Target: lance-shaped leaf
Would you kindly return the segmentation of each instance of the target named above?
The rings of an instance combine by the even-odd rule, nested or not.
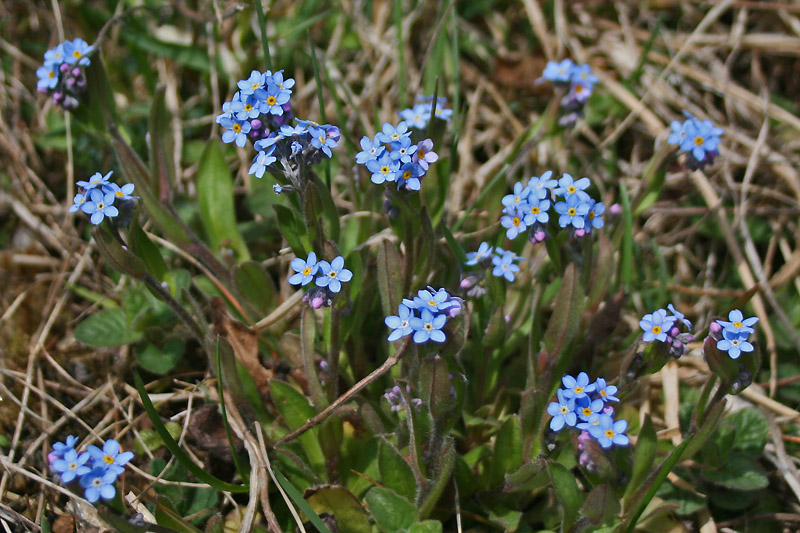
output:
[[[368,515],[357,498],[343,486],[335,485],[323,485],[305,490],[303,496],[310,506],[317,514],[327,513],[335,516],[337,525],[340,531],[358,533],[371,533],[371,528]]]
[[[149,238],[140,225],[134,221],[129,229],[130,241],[133,251],[144,263],[148,272],[159,282],[167,281],[169,271],[159,250]]]
[[[340,234],[340,221],[339,214],[337,210],[330,190],[316,175],[312,173],[312,180],[316,187],[317,192],[321,201],[322,212],[318,214],[324,220],[326,238],[338,242]]]
[[[522,433],[520,421],[517,415],[511,415],[503,424],[495,439],[494,452],[491,464],[490,486],[497,486],[504,482],[506,474],[513,473],[521,467],[522,463]]]
[[[199,208],[202,221],[209,238],[213,250],[219,253],[221,247],[226,246],[235,250],[240,261],[250,260],[249,252],[236,223],[233,194],[233,182],[218,139],[211,139],[206,146],[200,160],[197,175],[197,191]]]
[[[393,490],[410,501],[413,501],[417,492],[417,485],[411,468],[407,462],[394,447],[385,439],[380,442],[378,457],[378,465],[381,481],[383,485]]]
[[[446,361],[438,355],[433,355],[426,358],[423,362],[419,371],[419,392],[422,400],[429,408],[434,420],[439,420],[448,414],[456,404],[456,400],[451,394],[451,386],[448,367]]]
[[[545,346],[549,354],[555,358],[562,351],[577,332],[584,309],[585,303],[583,288],[575,264],[570,264],[565,270],[560,287],[555,299],[554,309],[544,336]]]
[[[248,302],[258,310],[260,314],[266,315],[276,307],[277,297],[277,290],[272,279],[266,270],[260,263],[253,261],[246,261],[234,267],[234,282],[238,293],[248,300]]]
[[[151,172],[152,180],[151,184],[153,191],[157,196],[165,201],[169,201],[172,188],[175,181],[175,165],[174,161],[175,141],[171,127],[171,115],[167,108],[165,98],[165,86],[159,86],[156,91],[151,108],[150,117],[149,146]]]
[[[563,508],[562,531],[569,531],[577,516],[579,510],[582,504],[582,498],[574,477],[563,465],[553,462],[548,462],[548,472],[557,497]]]
[[[297,257],[305,257],[306,249],[312,250],[312,248],[307,238],[301,237],[301,233],[298,230],[297,223],[293,212],[290,208],[280,204],[274,204],[273,207],[276,213],[278,224],[281,234],[286,240],[289,245]]]
[[[141,280],[147,275],[147,271],[144,262],[135,255],[126,249],[122,247],[121,243],[114,237],[106,227],[102,226],[97,226],[91,231],[100,252],[103,257],[111,267],[136,279]]]
[[[416,259],[416,274],[418,280],[426,280],[432,264],[434,252],[435,237],[431,221],[428,213],[427,208],[423,207],[419,217],[421,224],[421,230],[417,237],[416,242],[417,251],[415,255]]]
[[[638,437],[634,453],[633,466],[633,471],[627,487],[624,499],[627,502],[638,489],[649,473],[655,458],[657,449],[657,443],[656,434],[650,416],[646,415]]]
[[[443,451],[439,456],[434,459],[434,467],[431,469],[433,474],[432,478],[432,482],[428,484],[428,492],[420,502],[419,507],[419,514],[420,518],[427,518],[433,510],[442,493],[449,482],[454,469],[456,453],[454,437],[448,437],[442,447]]]
[[[591,308],[598,304],[603,298],[611,286],[610,282],[614,272],[614,251],[611,246],[609,239],[605,234],[601,234],[598,240],[598,248],[595,262],[592,268],[590,284],[588,288],[588,306]]]
[[[162,204],[151,186],[151,176],[147,168],[136,153],[121,137],[116,129],[112,127],[112,145],[123,173],[127,179],[135,184],[136,193],[140,196],[143,206],[153,221],[161,230],[171,242],[182,247],[186,247],[193,244],[188,230],[180,219],[166,206]]]
[[[322,243],[327,240],[323,223],[323,204],[318,187],[315,183],[311,182],[306,185],[304,198],[303,211],[308,237],[316,245],[314,249],[322,249]]]
[[[607,484],[596,486],[587,497],[585,502],[580,512],[595,526],[605,522],[619,512],[620,508],[619,499],[611,486]]]
[[[384,487],[374,487],[367,494],[365,498],[366,504],[380,531],[397,531],[406,530],[418,521],[418,511],[413,504],[392,490]]]
[[[290,429],[296,429],[317,414],[316,410],[311,406],[305,396],[286,383],[272,378],[270,382],[270,393],[275,404]],[[317,436],[316,427],[300,435],[297,439],[301,444],[315,472],[325,472],[325,458]]]
[[[380,244],[377,257],[378,265],[378,280],[381,299],[384,316],[396,315],[398,306],[402,299],[402,285],[403,259],[394,243],[385,238]]]

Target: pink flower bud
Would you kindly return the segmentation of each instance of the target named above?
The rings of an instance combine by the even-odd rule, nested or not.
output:
[[[619,203],[615,203],[610,206],[609,211],[611,214],[616,216],[621,214],[622,212],[622,208],[620,204]]]
[[[320,295],[318,295],[313,298],[310,302],[310,306],[314,309],[318,309],[323,306],[324,300],[324,298]]]

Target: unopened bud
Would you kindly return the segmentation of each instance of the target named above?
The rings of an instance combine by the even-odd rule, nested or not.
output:
[[[622,212],[622,207],[619,203],[615,203],[610,206],[609,210],[610,214],[617,216],[621,214]]]

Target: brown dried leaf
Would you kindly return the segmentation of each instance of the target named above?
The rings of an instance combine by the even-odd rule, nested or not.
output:
[[[254,331],[243,324],[230,318],[224,303],[221,299],[215,298],[211,300],[212,317],[215,333],[225,338],[231,346],[237,360],[248,370],[261,394],[265,395],[269,394],[269,381],[273,376],[273,372],[262,365],[259,358],[258,340]]]

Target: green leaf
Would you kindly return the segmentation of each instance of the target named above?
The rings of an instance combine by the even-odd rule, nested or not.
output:
[[[429,481],[429,487],[428,492],[419,504],[419,516],[422,518],[427,518],[433,510],[438,500],[451,478],[454,468],[456,455],[455,445],[455,441],[453,437],[447,437],[442,445],[442,452],[434,460],[436,464],[431,470],[434,472],[435,478]]]
[[[297,257],[306,257],[306,247],[298,232],[293,212],[291,209],[281,204],[274,204],[273,207],[276,213],[279,228],[281,233]],[[309,250],[311,249],[309,245]]]
[[[340,221],[339,214],[330,191],[328,187],[313,173],[312,178],[316,186],[316,190],[322,205],[322,211],[321,215],[325,225],[327,239],[338,242],[340,234]]]
[[[136,223],[132,223],[129,232],[130,242],[132,246],[132,251],[144,262],[146,269],[158,282],[168,281],[165,279],[168,272],[167,267],[159,250],[142,229],[140,225]]]
[[[424,520],[415,524],[409,529],[409,533],[442,533],[443,529],[442,523],[437,520]]]
[[[324,485],[305,490],[304,498],[317,514],[328,513],[335,516],[337,525],[340,531],[358,533],[371,533],[371,527],[368,515],[357,498],[346,488],[336,485]]]
[[[387,239],[380,242],[377,258],[378,266],[378,279],[383,311],[384,316],[390,316],[395,314],[402,299],[402,285],[403,259],[398,251],[396,245]]]
[[[238,293],[242,295],[262,313],[265,315],[274,309],[277,299],[277,291],[273,281],[265,269],[260,263],[253,261],[246,261],[234,267],[234,282]]]
[[[162,204],[160,198],[153,190],[151,186],[152,178],[147,168],[133,149],[123,140],[118,131],[112,129],[112,145],[123,173],[129,181],[135,184],[136,193],[140,198],[145,209],[155,223],[172,243],[184,247],[192,244],[192,240],[188,230],[179,217],[166,205]]]
[[[604,484],[594,488],[587,497],[581,510],[582,514],[594,525],[599,525],[606,522],[618,513],[620,509],[619,499],[611,486]]]
[[[458,265],[464,265],[468,260],[466,254],[460,244],[455,238],[453,234],[446,224],[442,220],[440,227],[447,243],[453,253]]]
[[[494,452],[491,467],[490,486],[497,486],[504,482],[506,474],[512,473],[518,470],[522,464],[522,432],[519,418],[516,414],[509,417],[503,424],[495,439]]]
[[[136,388],[142,401],[143,406],[149,417],[154,427],[171,453],[193,474],[201,481],[206,483],[219,490],[227,491],[237,493],[244,493],[249,492],[249,487],[242,485],[234,485],[221,480],[210,474],[194,462],[173,438],[161,420],[157,412],[150,399],[143,382],[138,372],[134,371],[134,379]]]
[[[563,465],[553,462],[548,462],[548,470],[552,484],[555,490],[556,495],[562,506],[563,510],[562,531],[567,531],[573,524],[577,516],[577,514],[582,504],[582,498],[574,477]]]
[[[634,243],[633,236],[633,220],[630,201],[626,188],[623,183],[619,184],[620,199],[623,209],[623,234],[621,255],[620,262],[620,279],[627,288],[631,287],[633,279],[633,247]]]
[[[705,471],[703,473],[703,477],[711,482],[727,488],[746,491],[762,489],[768,486],[769,482],[766,473],[763,468],[756,459],[748,455],[740,453],[733,453],[726,465],[718,469]]]
[[[416,271],[417,279],[422,280],[426,280],[432,264],[434,252],[435,238],[431,220],[426,207],[422,207],[419,217],[421,224],[421,230],[416,241],[417,251],[415,255],[416,259]]]
[[[75,328],[75,339],[82,343],[94,347],[113,347],[126,345],[140,340],[144,336],[142,332],[131,329],[122,310],[118,309],[105,309],[87,317]]]
[[[759,456],[762,452],[768,439],[769,429],[769,422],[767,418],[759,408],[745,408],[734,413],[725,418],[721,426],[732,424],[735,426],[735,436],[733,445],[733,449],[742,452],[755,456]]]
[[[145,265],[142,260],[132,253],[122,245],[118,238],[105,226],[96,226],[92,231],[92,235],[103,258],[111,267],[138,280],[144,280],[147,274]]]
[[[633,494],[639,489],[641,484],[647,477],[653,464],[656,455],[657,447],[657,443],[656,434],[650,416],[646,414],[645,419],[639,434],[634,453],[632,475],[627,487],[624,499],[627,502]]]
[[[601,234],[598,239],[596,259],[591,275],[591,281],[588,289],[588,306],[593,307],[601,301],[611,286],[611,280],[614,273],[614,251],[608,238],[605,234]]]
[[[276,468],[273,462],[273,472],[278,482],[295,505],[307,516],[314,526],[318,529],[319,533],[331,533],[330,529],[324,523],[305,500],[299,490],[285,477],[281,471]]]
[[[270,382],[270,393],[275,404],[290,429],[296,429],[317,414],[316,410],[311,406],[306,397],[286,383],[272,378]],[[317,472],[325,472],[325,458],[315,430],[311,429],[300,435],[297,439],[301,444],[306,453],[308,460]]]
[[[152,344],[147,343],[143,349],[137,352],[136,356],[139,366],[152,373],[162,375],[167,373],[176,366],[183,356],[185,348],[184,343],[181,339],[174,338],[168,340],[164,343],[163,348],[159,348]]]
[[[575,335],[580,325],[585,304],[583,288],[574,262],[566,268],[554,305],[554,309],[544,336],[545,347],[551,356],[555,356],[561,352]]]
[[[153,180],[151,184],[154,192],[161,197],[168,197],[174,186],[175,180],[175,164],[174,159],[175,145],[173,133],[171,126],[171,116],[165,101],[165,86],[158,87],[151,106],[149,129],[150,138],[149,143],[151,175]]]
[[[656,491],[656,496],[668,502],[673,502],[679,505],[679,508],[675,510],[676,514],[683,516],[687,516],[693,514],[706,506],[706,500],[700,495],[677,487],[670,482],[666,482]]]
[[[506,531],[513,532],[518,530],[523,513],[515,510],[502,509],[498,509],[488,515],[489,520],[494,523],[499,525]]]
[[[410,502],[390,489],[381,487],[373,487],[367,494],[365,498],[366,505],[380,530],[388,532],[395,532],[409,528],[418,521],[417,508]]]
[[[322,200],[319,192],[319,188],[313,181],[306,184],[303,208],[303,214],[308,237],[314,245],[314,249],[322,249],[326,238],[322,215],[323,207]],[[320,185],[324,188],[326,186]]]
[[[417,490],[417,485],[410,466],[394,447],[383,439],[379,444],[378,465],[381,482],[388,488],[393,490],[410,501],[414,500]]]
[[[237,226],[234,208],[233,189],[233,181],[229,170],[224,158],[220,144],[217,139],[210,139],[201,157],[197,173],[197,198],[202,221],[210,240],[212,249],[218,253],[223,246],[229,247],[236,251],[239,261],[245,261],[250,259],[249,252]]]

